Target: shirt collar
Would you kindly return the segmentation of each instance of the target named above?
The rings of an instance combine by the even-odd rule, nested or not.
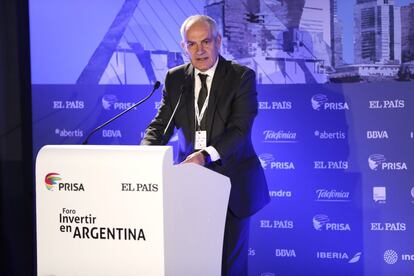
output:
[[[195,69],[195,76],[198,76],[199,73],[208,75],[209,77],[213,78],[218,64],[219,58],[218,56],[217,59],[215,63],[211,68],[206,71],[203,72],[199,70],[197,68],[193,68]]]

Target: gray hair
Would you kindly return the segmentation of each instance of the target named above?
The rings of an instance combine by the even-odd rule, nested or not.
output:
[[[194,23],[199,22],[204,22],[208,23],[211,29],[214,39],[215,37],[216,39],[219,34],[219,33],[216,21],[212,18],[210,16],[197,14],[199,15],[193,15],[187,18],[182,24],[180,30],[181,36],[183,42],[185,39],[185,33]]]

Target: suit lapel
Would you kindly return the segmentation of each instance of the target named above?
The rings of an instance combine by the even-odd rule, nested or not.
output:
[[[226,63],[225,59],[219,56],[219,60],[213,79],[210,91],[210,96],[206,116],[206,127],[208,136],[208,140],[210,140],[212,131],[212,125],[215,112],[218,101],[217,101],[220,96],[220,93],[224,92],[222,88],[224,83],[226,72]]]
[[[194,68],[190,63],[185,73],[185,81],[184,79],[186,89],[188,89],[185,94],[185,105],[187,109],[188,122],[190,131],[191,141],[194,142],[195,128],[195,121],[194,94]]]

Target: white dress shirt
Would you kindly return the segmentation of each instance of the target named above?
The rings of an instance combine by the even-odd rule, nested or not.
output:
[[[194,76],[195,82],[194,86],[195,98],[195,103],[194,101],[195,108],[195,112],[197,112],[198,107],[197,103],[200,90],[202,86],[200,78],[198,75],[200,73],[208,76],[206,80],[207,90],[207,96],[206,101],[208,101],[210,93],[212,81],[217,67],[219,58],[217,58],[217,60],[215,64],[209,69],[208,70],[203,72],[195,68]],[[207,146],[204,150],[208,152],[211,158],[212,162],[216,161],[220,159],[220,156],[216,149],[212,146]],[[195,116],[196,118],[196,113]]]

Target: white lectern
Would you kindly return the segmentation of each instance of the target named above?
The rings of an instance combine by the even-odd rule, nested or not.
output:
[[[173,165],[171,148],[166,146],[44,146],[38,154],[36,165],[37,256],[38,275],[74,276],[79,275],[209,275],[220,275],[222,247],[225,219],[230,189],[230,183],[228,178],[197,165]]]

